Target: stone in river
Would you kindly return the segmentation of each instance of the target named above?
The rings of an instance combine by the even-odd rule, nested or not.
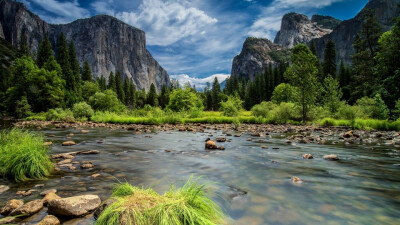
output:
[[[101,176],[101,174],[97,174],[99,173],[91,175],[91,178],[96,178],[100,176]]]
[[[23,205],[23,201],[21,200],[12,199],[8,201],[5,205],[0,211],[1,214],[5,216],[9,215],[12,211],[22,206]]]
[[[22,206],[14,210],[10,213],[10,216],[29,216],[35,214],[40,211],[43,207],[43,201],[41,200],[36,200],[29,202]]]
[[[303,180],[298,177],[294,176],[291,178],[292,183],[295,184],[299,184],[303,183]]]
[[[81,130],[81,133],[86,134],[90,132],[89,130]]]
[[[43,204],[46,205],[47,205],[49,201],[51,201],[55,199],[60,199],[61,197],[54,193],[49,193],[41,200],[43,200]]]
[[[48,206],[48,212],[55,215],[60,216],[73,216],[77,217],[88,214],[97,208],[101,203],[101,199],[96,195],[85,195],[81,196],[78,196],[60,199],[56,199],[49,201]]]
[[[335,161],[339,160],[339,157],[337,155],[331,154],[329,155],[325,155],[323,158],[326,160],[330,160]]]
[[[10,188],[8,186],[4,185],[0,185],[0,194],[2,194],[4,192],[8,191]]]
[[[311,154],[303,154],[303,156],[301,156],[305,159],[313,159],[313,155]]]
[[[75,145],[77,144],[73,141],[66,141],[62,143],[62,146],[70,146]]]
[[[218,149],[221,150],[225,150],[225,147],[223,146],[219,146]]]
[[[268,149],[268,146],[262,145],[264,146],[261,146],[262,149]]]
[[[95,166],[91,163],[85,163],[81,165],[81,168],[85,169],[89,169],[94,167]]]
[[[208,149],[217,149],[218,148],[215,142],[210,140],[208,140],[205,145],[205,148]]]
[[[48,190],[43,191],[39,194],[42,196],[44,196],[50,193],[55,193],[58,191],[55,189],[50,189]]]
[[[83,150],[85,151],[81,151],[76,154],[98,154],[101,152],[98,150]]]
[[[216,140],[218,142],[226,142],[226,137],[217,137]]]
[[[53,144],[52,142],[45,142],[44,141],[43,146],[49,146]]]
[[[59,225],[60,223],[60,222],[57,217],[56,217],[52,215],[48,215],[44,217],[38,224],[39,225]]]

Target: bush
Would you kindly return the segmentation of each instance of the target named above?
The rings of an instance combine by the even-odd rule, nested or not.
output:
[[[58,121],[71,122],[75,121],[72,111],[68,109],[64,110],[61,108],[57,108],[53,109],[50,109],[46,114],[46,120],[51,121]]]
[[[251,111],[254,116],[259,117],[267,118],[272,110],[277,107],[276,104],[275,104],[271,102],[267,102],[263,101],[263,102],[252,107]]]
[[[103,211],[97,220],[96,225],[120,224],[124,225],[135,224],[168,225],[166,224],[182,225],[187,224],[210,225],[223,224],[225,216],[218,205],[205,195],[204,186],[190,180],[181,188],[177,189],[172,186],[164,195],[160,195],[152,189],[144,189],[132,186],[127,183],[121,184],[114,187],[111,198],[114,202]]]
[[[29,116],[32,115],[31,108],[26,97],[27,96],[22,96],[21,100],[18,100],[16,103],[16,114],[18,118],[24,118]]]
[[[282,102],[296,102],[297,100],[298,93],[297,88],[285,83],[282,83],[275,87],[275,88],[272,94],[272,98],[271,99],[275,104],[279,104]]]
[[[366,117],[366,118],[381,119],[387,119],[389,111],[387,107],[379,94],[375,94],[374,98],[364,97],[362,98],[357,100],[356,105],[360,107],[361,110]]]
[[[94,112],[90,105],[89,105],[85,102],[82,102],[74,104],[73,109],[73,114],[75,118],[86,118],[90,119],[94,114]]]
[[[50,174],[53,168],[53,164],[49,157],[48,147],[43,146],[44,140],[43,136],[16,129],[13,129],[9,131],[2,131],[0,134],[0,175],[16,180],[14,181],[23,181],[31,179],[42,179]]]
[[[243,102],[239,97],[235,96],[228,96],[228,98],[225,102],[221,102],[221,106],[220,109],[223,113],[224,116],[228,116],[232,117],[234,116],[238,116],[243,107],[242,106]]]
[[[188,88],[184,89],[175,89],[170,95],[170,100],[168,105],[167,108],[171,110],[176,112],[183,111],[189,111],[193,108],[196,108],[203,109],[203,105],[201,100],[191,88]]]
[[[89,101],[89,98],[95,94],[96,93],[100,91],[100,89],[97,83],[92,82],[88,81],[84,81],[82,85],[82,97],[84,100],[85,101]]]
[[[364,118],[365,116],[359,106],[351,106],[347,104],[342,104],[339,108],[335,116],[337,119],[342,119],[354,121],[357,118]]]
[[[203,109],[202,108],[194,107],[189,111],[189,113],[188,117],[191,118],[198,118],[202,117],[203,111]]]
[[[271,118],[272,121],[278,123],[286,123],[292,120],[297,120],[302,117],[300,117],[296,110],[295,105],[294,103],[290,103],[282,102],[279,106],[273,109],[270,114]]]
[[[111,90],[107,90],[103,92],[98,92],[89,98],[89,103],[94,110],[100,111],[121,112],[125,110],[126,109],[124,105],[120,102],[115,92]]]

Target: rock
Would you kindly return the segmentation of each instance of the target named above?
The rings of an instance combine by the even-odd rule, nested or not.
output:
[[[18,195],[20,195],[26,197],[26,196],[30,196],[32,193],[32,191],[30,190],[26,191],[19,191],[15,194]]]
[[[241,137],[241,134],[235,134],[234,137]]]
[[[23,205],[23,201],[21,200],[20,200],[13,199],[9,200],[1,210],[0,213],[1,214],[5,216],[9,215],[12,211],[22,206]]]
[[[60,199],[61,197],[56,194],[52,192],[51,192],[47,194],[46,194],[44,198],[42,199],[43,201],[43,203],[45,206],[48,205],[48,202],[55,199]]]
[[[0,220],[0,224],[9,224],[15,222],[16,218],[17,219],[16,217],[8,216],[9,217],[1,218]]]
[[[108,199],[101,204],[94,212],[94,218],[96,218],[97,219],[106,208],[111,205],[117,200],[111,198],[109,199]]]
[[[262,133],[257,132],[253,132],[251,135],[251,136],[256,137],[262,137],[263,136]]]
[[[89,213],[97,208],[101,203],[100,198],[96,195],[81,195],[83,196],[78,196],[67,198],[55,199],[48,202],[48,209],[49,213],[59,216],[73,216],[78,217]]]
[[[11,212],[10,215],[11,216],[29,216],[35,214],[40,211],[43,207],[43,201],[41,200],[33,200],[35,201],[31,201],[20,207],[19,207]]]
[[[101,152],[98,150],[84,150],[86,151],[81,151],[76,154],[98,154]]]
[[[44,217],[37,225],[59,225],[60,223],[59,219],[56,217],[52,215],[48,215]]]
[[[50,189],[48,190],[43,191],[39,194],[42,196],[45,196],[50,193],[55,193],[58,191],[55,189]]]
[[[215,142],[210,140],[208,140],[205,145],[205,148],[208,149],[217,149],[218,148]]]
[[[44,184],[38,184],[33,187],[37,188],[41,188],[45,186]]]
[[[329,155],[325,155],[323,158],[326,160],[330,160],[335,161],[339,160],[339,157],[337,155],[331,154]]]
[[[63,164],[58,166],[61,168],[68,168],[70,170],[76,170],[76,168],[77,167],[73,166],[73,164]]]
[[[66,159],[64,160],[63,160],[57,163],[57,165],[70,164],[72,163],[72,159]]]
[[[223,146],[219,146],[218,149],[221,150],[225,150],[225,147]]]
[[[273,147],[272,149],[276,150],[280,148],[278,147]]]
[[[91,163],[85,163],[81,165],[81,168],[84,169],[89,169],[94,167],[95,166]]]
[[[247,141],[252,141],[252,138],[247,138]]]
[[[62,146],[72,146],[77,144],[73,141],[66,141],[62,143]]]
[[[217,137],[216,140],[218,142],[226,142],[226,137]]]
[[[264,146],[261,146],[262,149],[268,149],[268,146],[262,145]]]
[[[82,135],[83,134],[86,134],[90,132],[89,130],[81,130]]]
[[[313,155],[311,154],[303,154],[303,156],[301,156],[305,159],[313,159]]]
[[[182,126],[181,127],[180,126],[178,130],[182,132],[187,130],[186,129],[186,128]]]
[[[1,194],[9,190],[10,189],[9,186],[4,185],[0,185],[0,194]]]
[[[96,178],[102,175],[100,174],[96,173],[98,174],[93,174],[92,173],[91,178]]]
[[[349,131],[345,133],[344,133],[343,137],[345,138],[349,138],[353,137],[353,131]]]
[[[295,184],[299,184],[303,183],[303,180],[298,177],[294,176],[291,178],[292,183]]]
[[[73,159],[75,156],[71,154],[67,153],[62,153],[60,154],[52,155],[52,158],[55,159],[63,158],[66,159]]]
[[[43,146],[49,146],[53,144],[52,142],[45,142],[44,141]]]

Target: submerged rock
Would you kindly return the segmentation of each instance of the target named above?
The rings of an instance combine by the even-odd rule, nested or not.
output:
[[[218,142],[226,142],[226,137],[217,137],[216,140]]]
[[[45,142],[44,141],[43,146],[49,146],[53,144],[53,142]]]
[[[311,154],[303,154],[303,156],[301,156],[305,159],[313,159],[313,155]]]
[[[7,216],[8,215],[13,211],[18,208],[22,206],[23,205],[23,201],[21,200],[12,199],[8,201],[5,205],[0,211],[0,214]]]
[[[73,141],[66,141],[62,143],[62,146],[72,146],[77,144]]]
[[[340,159],[339,158],[337,155],[331,154],[329,155],[325,155],[323,158],[326,160],[336,161]]]
[[[294,176],[291,178],[292,183],[295,184],[299,184],[303,183],[303,180],[298,177]]]
[[[50,189],[48,190],[43,191],[39,194],[42,196],[45,196],[50,193],[55,193],[58,191],[55,189]]]
[[[208,149],[217,149],[218,148],[215,142],[210,140],[208,140],[205,145],[205,148]]]
[[[83,196],[78,196],[66,198],[56,199],[49,201],[48,205],[48,209],[49,213],[60,216],[74,216],[76,217],[80,216],[85,215],[96,209],[101,203],[99,196],[95,195],[81,195]]]
[[[56,217],[52,215],[48,215],[44,217],[38,224],[39,225],[59,225],[60,223],[59,219]]]
[[[29,216],[35,214],[40,211],[43,207],[43,201],[41,200],[35,200],[30,202],[29,202],[22,206],[21,206],[14,210],[10,213],[10,216]]]

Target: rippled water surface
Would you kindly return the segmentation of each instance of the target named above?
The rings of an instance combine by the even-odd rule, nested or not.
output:
[[[220,144],[226,147],[226,151],[208,151],[204,149],[204,142],[210,133],[214,132],[212,139],[222,133],[217,131],[209,131],[205,133],[179,132],[160,132],[156,134],[135,134],[131,130],[90,129],[87,135],[73,129],[42,130],[47,140],[55,142],[51,148],[52,154],[81,150],[101,150],[99,155],[78,155],[74,161],[92,161],[95,166],[92,170],[63,171],[47,180],[17,184],[2,180],[0,184],[8,184],[12,189],[0,196],[1,206],[9,199],[14,198],[17,191],[31,189],[36,184],[45,184],[44,189],[56,188],[60,196],[65,197],[83,194],[98,194],[104,200],[110,195],[111,185],[116,179],[140,186],[150,186],[161,193],[167,190],[170,184],[182,185],[191,175],[201,176],[215,194],[212,198],[220,204],[232,219],[231,224],[242,224],[246,225],[259,224],[400,224],[400,167],[399,148],[382,145],[345,145],[341,143],[333,145],[302,144],[290,145],[285,143],[285,138],[280,134],[274,134],[270,137],[254,138],[248,142],[249,134],[244,134],[240,137],[226,137],[233,141]],[[69,221],[64,224],[94,224],[93,218],[89,216],[85,218]],[[71,132],[75,134],[72,138],[78,145],[63,148],[61,144]],[[325,154],[337,154],[340,158],[338,162],[322,160]],[[293,185],[289,179],[293,176],[297,176],[304,180],[303,184]],[[39,214],[25,221],[37,222],[46,214],[44,210]],[[302,158],[303,153],[310,153],[314,155],[314,159],[307,160]],[[89,176],[100,172],[100,177],[93,179]],[[38,198],[38,194],[34,194],[25,200]],[[262,149],[266,145],[270,148]]]

